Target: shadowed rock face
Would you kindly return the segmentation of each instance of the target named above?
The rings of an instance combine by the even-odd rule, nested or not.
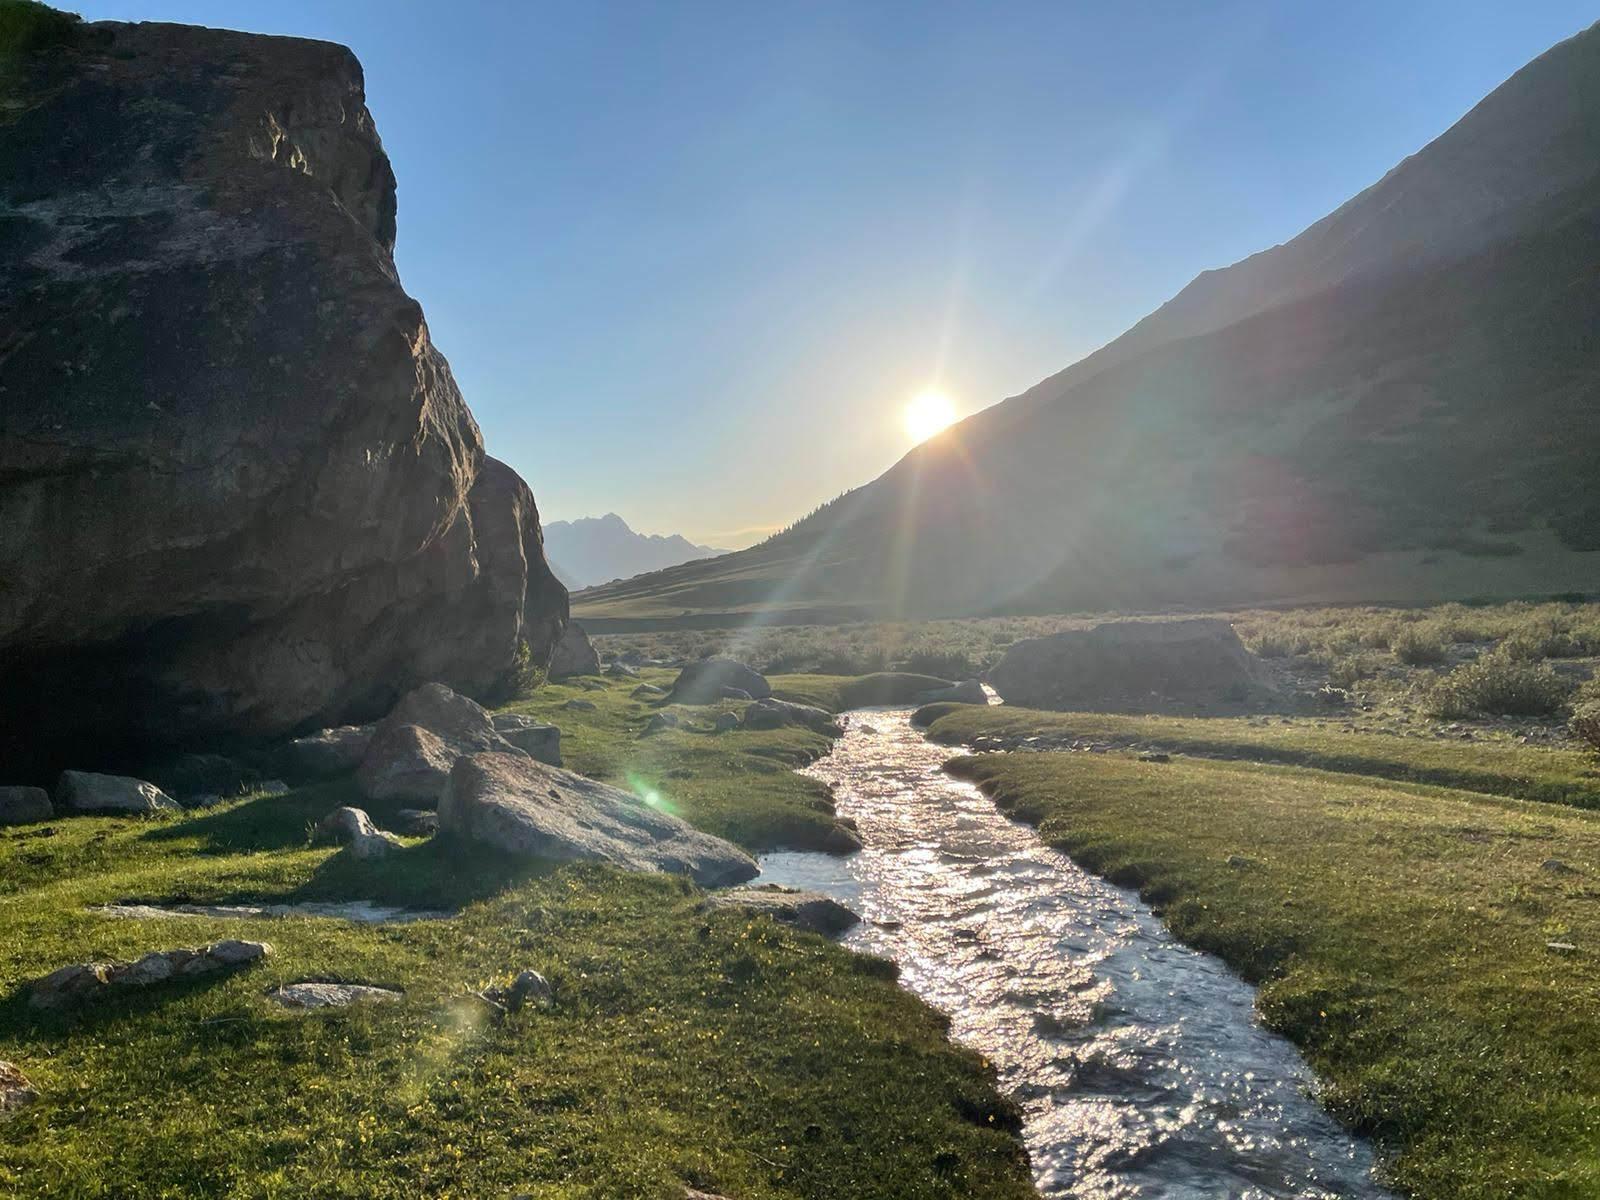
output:
[[[4,757],[34,775],[62,762],[61,746],[108,760],[131,746],[271,736],[380,715],[408,685],[436,678],[467,694],[488,695],[509,682],[520,644],[542,666],[566,619],[566,593],[547,568],[533,495],[512,469],[485,456],[480,433],[394,264],[395,180],[365,104],[359,63],[338,45],[167,25],[86,25],[73,46],[35,57],[7,85],[8,120],[0,126],[0,516],[0,652],[7,669]]]

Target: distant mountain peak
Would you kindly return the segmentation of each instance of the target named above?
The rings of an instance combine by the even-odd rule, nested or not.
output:
[[[577,591],[587,587],[726,553],[714,548],[698,545],[677,534],[639,534],[617,512],[609,511],[601,516],[548,522],[543,525],[546,552],[558,577],[570,590]]]

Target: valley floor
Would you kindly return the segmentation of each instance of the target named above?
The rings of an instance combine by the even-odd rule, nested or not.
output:
[[[896,986],[890,966],[760,918],[700,911],[701,891],[679,879],[576,866],[540,870],[441,838],[414,842],[379,863],[310,844],[311,824],[353,793],[341,781],[158,820],[76,818],[0,831],[0,1055],[22,1068],[42,1098],[7,1119],[0,1143],[0,1196],[496,1197],[682,1198],[686,1186],[745,1199],[843,1196],[1020,1197],[1032,1194],[1028,1167],[988,1068],[947,1040],[944,1020]],[[571,766],[632,784],[696,823],[755,849],[825,838],[833,827],[820,786],[789,769],[827,749],[826,738],[796,731],[707,733],[709,709],[686,710],[683,728],[641,738],[650,708],[627,697],[636,680],[608,680],[594,690],[552,685],[519,708],[559,717]],[[162,986],[65,1014],[30,1009],[21,985],[66,963],[121,958],[231,937],[268,941],[275,951],[264,963],[236,974]],[[123,901],[358,900],[460,912],[450,919],[381,926],[327,918],[113,920],[90,906]],[[280,1008],[264,994],[276,985],[305,978],[370,983],[404,990],[401,1001],[310,1012]],[[557,1003],[496,1019],[472,994],[530,967],[549,977]],[[394,814],[368,806],[381,826]]]

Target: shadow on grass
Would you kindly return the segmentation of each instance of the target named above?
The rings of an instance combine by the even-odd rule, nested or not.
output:
[[[25,1033],[55,1039],[63,1039],[124,1022],[138,1022],[157,1015],[171,1004],[212,989],[250,971],[249,966],[186,978],[171,979],[146,986],[106,987],[102,993],[54,1009],[37,1009],[28,1004],[31,980],[15,988],[0,1004],[0,1034]]]
[[[213,811],[199,811],[150,829],[143,837],[153,842],[198,839],[206,843],[205,853],[233,853],[282,849],[307,845],[311,827],[336,807],[362,804],[352,776],[307,786],[279,795],[262,796]]]
[[[500,852],[441,833],[421,843],[396,850],[377,860],[359,860],[345,850],[332,854],[317,867],[311,878],[285,895],[265,898],[271,902],[292,903],[308,901],[359,900],[410,908],[455,909],[493,896],[519,883],[549,875],[557,864]]]

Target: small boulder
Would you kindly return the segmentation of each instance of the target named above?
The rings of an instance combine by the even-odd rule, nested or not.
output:
[[[742,882],[757,874],[755,861],[735,845],[700,831],[679,818],[652,807],[627,791],[525,757],[483,752],[457,761],[439,807],[439,829],[512,853],[543,859],[601,861],[634,871],[664,871],[685,874],[706,887]]]
[[[375,737],[387,729],[407,725],[417,726],[430,732],[460,753],[482,750],[504,751],[505,743],[498,733],[488,712],[474,701],[439,683],[426,683],[406,693],[377,727]]]
[[[974,678],[965,680],[950,687],[930,689],[922,692],[916,696],[914,702],[920,705],[939,702],[975,705],[987,705],[989,698],[980,681]]]
[[[838,737],[843,732],[832,714],[818,707],[775,699],[770,697],[750,704],[745,710],[743,720],[745,728],[755,730],[769,730],[789,726],[800,726],[830,737]]]
[[[577,698],[573,698],[566,701],[563,707],[568,710],[589,712],[596,711],[597,707],[594,702]]]
[[[286,1007],[296,1009],[314,1009],[330,1007],[343,1007],[362,1002],[391,1002],[402,998],[402,993],[396,990],[370,985],[320,981],[301,981],[280,986],[267,992],[268,998]]]
[[[149,813],[178,811],[181,806],[154,784],[130,777],[75,771],[62,772],[56,789],[55,806],[64,813]]]
[[[688,704],[710,704],[721,698],[723,687],[738,688],[756,699],[769,697],[772,692],[767,680],[748,666],[733,659],[721,657],[710,657],[691,663],[684,667],[674,684],[670,695],[675,701]]]
[[[861,921],[859,915],[823,893],[793,889],[769,884],[732,888],[712,894],[702,903],[705,909],[735,909],[756,914],[765,914],[782,923],[830,937],[844,932]]]
[[[720,733],[728,732],[740,728],[741,722],[739,715],[732,712],[722,712],[717,714],[713,721],[713,732]]]
[[[48,793],[43,788],[26,786],[0,786],[0,826],[29,824],[49,820],[54,814]]]
[[[1165,764],[1171,762],[1171,757],[1169,753],[1155,751],[1153,752],[1144,752],[1139,754],[1138,758],[1140,762],[1156,764]]]
[[[10,1062],[0,1061],[0,1119],[7,1117],[24,1107],[37,1101],[39,1095],[19,1068]]]
[[[28,984],[29,1005],[41,1009],[58,1009],[105,995],[115,989],[140,988],[175,979],[186,979],[239,968],[258,961],[271,953],[270,944],[229,939],[194,949],[183,948],[147,954],[133,962],[91,962],[66,966]]]
[[[637,700],[657,699],[668,695],[667,690],[652,684],[642,683],[630,692],[630,697]]]
[[[392,834],[378,829],[363,809],[345,806],[334,810],[321,820],[315,828],[316,841],[336,842],[346,846],[353,857],[363,860],[382,858],[392,850],[402,848],[402,843]]]
[[[561,732],[558,726],[537,721],[523,714],[496,714],[493,718],[494,729],[507,741],[539,761],[555,766],[562,766],[561,746]]]
[[[598,674],[600,670],[598,654],[581,626],[578,622],[569,620],[552,653],[548,668],[548,674],[551,679],[562,679],[577,676]]]
[[[669,712],[659,712],[652,715],[647,722],[641,735],[651,735],[667,729],[676,728],[679,724],[679,719],[676,714]]]
[[[418,726],[405,725],[384,729],[374,737],[356,775],[361,794],[370,800],[427,804],[436,803],[445,785],[449,771],[458,757],[434,734]]]
[[[620,661],[614,661],[605,670],[605,675],[614,678],[638,678],[638,670]]]
[[[361,763],[376,731],[376,724],[342,726],[326,729],[291,741],[278,749],[278,767],[293,778],[322,778],[354,771]]]

